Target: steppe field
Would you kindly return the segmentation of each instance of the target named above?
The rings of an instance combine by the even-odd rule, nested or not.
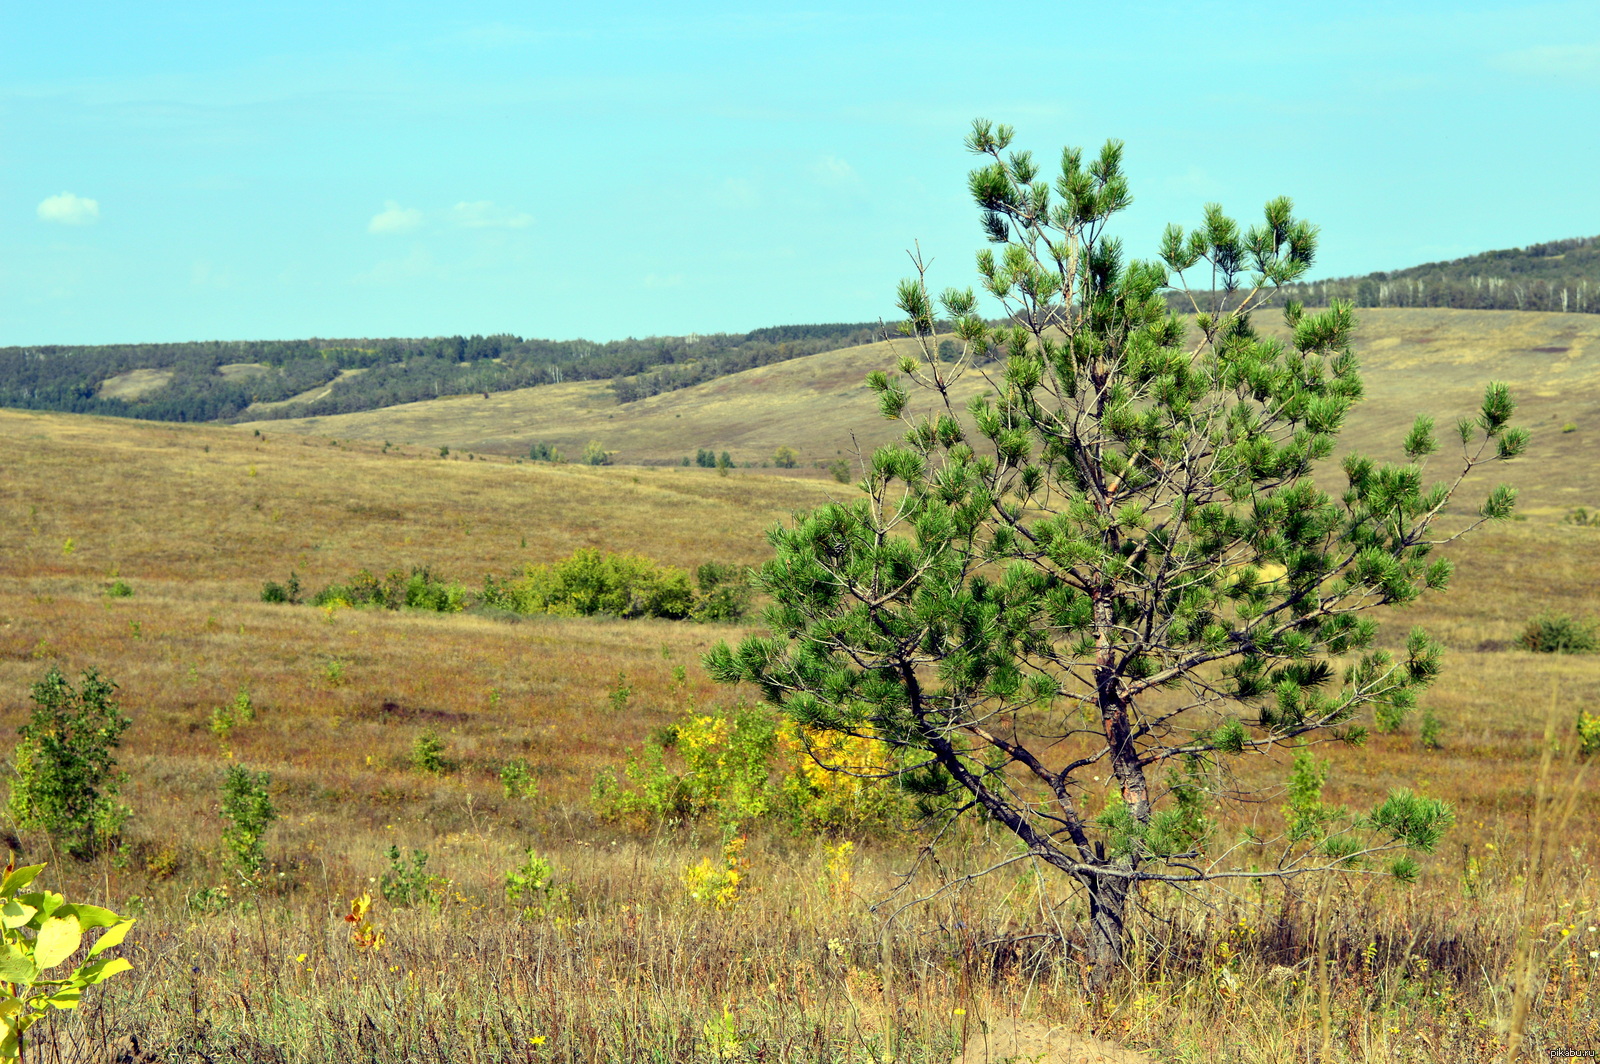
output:
[[[1370,394],[1345,439],[1389,459],[1416,411],[1469,416],[1485,380],[1510,381],[1533,439],[1528,456],[1495,471],[1520,489],[1519,514],[1456,545],[1453,587],[1383,621],[1390,646],[1420,623],[1447,646],[1444,675],[1425,698],[1443,729],[1431,750],[1412,722],[1359,748],[1334,748],[1325,799],[1362,809],[1397,784],[1449,800],[1458,820],[1413,887],[1364,876],[1144,895],[1133,950],[1140,967],[1105,996],[1089,997],[1073,948],[1079,904],[1065,883],[1022,865],[962,882],[1014,850],[1008,840],[975,823],[904,882],[922,840],[894,825],[823,837],[773,816],[739,825],[739,845],[715,821],[600,815],[594,781],[692,717],[727,718],[755,693],[714,687],[698,664],[707,648],[745,633],[744,625],[327,607],[262,601],[263,585],[297,577],[305,597],[358,571],[426,570],[468,588],[590,547],[642,554],[671,567],[762,562],[766,529],[795,511],[856,492],[821,468],[889,438],[860,378],[893,362],[884,346],[813,356],[618,407],[601,384],[566,385],[305,421],[200,427],[0,410],[0,752],[30,713],[29,689],[54,665],[73,679],[91,666],[115,681],[131,724],[118,751],[130,817],[117,846],[86,862],[55,853],[44,836],[4,836],[55,890],[140,916],[124,951],[136,967],[53,1021],[32,1059],[82,1059],[71,1047],[133,1036],[160,1061],[925,1062],[983,1058],[984,1034],[1035,1021],[1125,1046],[1121,1061],[1224,1062],[1494,1061],[1520,1006],[1533,1056],[1600,1048],[1600,774],[1575,757],[1578,712],[1600,713],[1600,656],[1529,653],[1517,640],[1537,614],[1599,612],[1600,526],[1572,521],[1576,508],[1600,506],[1600,319],[1592,315],[1364,311],[1360,349]],[[221,780],[230,765],[268,772],[275,811],[260,876],[241,876],[222,843]],[[798,470],[680,468],[701,446],[759,463],[781,445],[800,452]],[[533,441],[576,453],[591,439],[618,453],[609,468],[526,461]],[[1222,833],[1271,825],[1277,809],[1220,808]],[[1256,780],[1284,778],[1288,755],[1247,765]],[[255,718],[212,727],[244,692]],[[995,1048],[988,1059],[1079,1059]],[[363,893],[374,899],[364,924],[344,919]],[[508,899],[508,872],[535,884]],[[504,770],[521,762],[528,778],[508,786]],[[432,770],[416,755],[436,738]]]

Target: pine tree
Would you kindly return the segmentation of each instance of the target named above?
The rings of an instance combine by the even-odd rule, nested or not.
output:
[[[1212,205],[1195,231],[1168,226],[1156,261],[1127,261],[1106,223],[1130,202],[1118,141],[1090,161],[1069,147],[1053,184],[1027,151],[1008,151],[1013,131],[979,120],[966,144],[984,160],[968,181],[993,248],[977,255],[984,290],[1004,308],[1006,325],[986,325],[971,289],[930,297],[924,268],[898,288],[913,353],[869,379],[886,417],[906,423],[905,440],[873,454],[857,500],[827,504],[770,533],[776,556],[761,569],[771,634],[712,650],[706,664],[721,683],[751,682],[797,723],[876,739],[896,747],[902,780],[951,816],[977,810],[1016,835],[1028,854],[1072,878],[1087,893],[1089,958],[1100,987],[1122,966],[1130,900],[1142,884],[1303,875],[1388,853],[1392,874],[1415,876],[1407,850],[1429,850],[1452,819],[1446,805],[1399,790],[1365,817],[1307,805],[1279,837],[1220,846],[1203,812],[1218,801],[1269,801],[1282,793],[1242,793],[1226,767],[1242,755],[1330,741],[1362,742],[1367,716],[1396,728],[1439,669],[1439,646],[1415,630],[1398,656],[1377,647],[1373,611],[1447,586],[1452,566],[1434,548],[1512,511],[1512,491],[1497,487],[1474,516],[1440,532],[1438,522],[1466,472],[1524,449],[1506,387],[1491,383],[1478,416],[1457,425],[1461,448],[1444,483],[1425,485],[1429,456],[1439,449],[1430,418],[1418,418],[1396,463],[1345,457],[1342,494],[1330,497],[1313,480],[1363,387],[1350,343],[1356,316],[1347,302],[1314,316],[1292,301],[1282,311],[1293,338],[1287,344],[1256,331],[1251,313],[1312,265],[1317,231],[1277,198],[1247,231]],[[993,355],[1004,360],[987,391],[961,410],[951,387]],[[963,348],[955,362],[941,361],[934,337],[941,311]],[[935,413],[912,418],[908,385],[925,389]],[[1166,294],[1194,290],[1189,318],[1170,313]],[[1102,776],[1115,780],[1116,795],[1101,808]]]

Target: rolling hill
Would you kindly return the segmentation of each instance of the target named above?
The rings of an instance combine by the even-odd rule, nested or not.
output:
[[[553,444],[571,457],[596,440],[621,464],[676,465],[702,448],[728,452],[737,464],[768,462],[779,445],[795,448],[803,465],[825,464],[890,441],[897,429],[880,418],[863,378],[872,370],[893,368],[897,346],[894,342],[853,347],[754,369],[625,404],[601,381],[553,385],[489,395],[458,396],[344,415],[243,423],[244,429],[421,445],[525,457],[533,443]],[[1442,426],[1474,412],[1487,380],[1508,381],[1521,405],[1520,421],[1535,430],[1532,460],[1515,464],[1508,476],[1524,491],[1524,505],[1556,512],[1600,502],[1600,474],[1587,459],[1600,428],[1600,316],[1435,309],[1372,309],[1363,311],[1356,347],[1364,368],[1368,398],[1353,415],[1344,440],[1355,448],[1388,456],[1418,411],[1434,413]],[[961,402],[985,385],[980,371],[972,371],[954,390]]]

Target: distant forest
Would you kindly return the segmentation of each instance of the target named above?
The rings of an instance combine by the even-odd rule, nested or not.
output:
[[[418,339],[367,339],[16,347],[0,349],[0,406],[176,421],[218,421],[328,415],[379,408],[448,395],[495,392],[566,381],[608,380],[619,402],[626,403],[756,367],[882,339],[882,327],[868,322],[771,327],[746,333],[652,337],[598,343],[585,340],[551,341],[504,335]],[[1600,236],[1546,243],[1391,271],[1286,286],[1274,297],[1322,307],[1339,297],[1362,307],[1427,307],[1600,313]],[[136,394],[104,385],[134,370],[147,370],[147,389]],[[322,394],[284,406],[246,412],[252,404],[280,402],[315,390]],[[1184,293],[1168,295],[1175,312],[1191,309]]]
[[[1600,313],[1600,236],[1535,244],[1525,248],[1491,251],[1445,262],[1430,263],[1405,269],[1283,286],[1273,299],[1277,304],[1291,297],[1308,306],[1326,306],[1334,298],[1353,301],[1357,307],[1426,307],[1584,313]],[[1175,311],[1192,309],[1183,293],[1171,293],[1168,301]]]
[[[537,340],[505,335],[417,339],[370,339],[16,347],[0,349],[0,406],[173,421],[217,421],[327,415],[373,409],[449,395],[499,391],[567,381],[610,380],[619,401],[626,402],[759,366],[872,341],[882,332],[878,325],[858,323],[772,327],[746,333],[653,337],[609,342]],[[134,370],[156,371],[156,386],[138,395],[105,394],[104,383]],[[275,403],[325,386],[326,394],[284,407],[246,412],[253,402]]]

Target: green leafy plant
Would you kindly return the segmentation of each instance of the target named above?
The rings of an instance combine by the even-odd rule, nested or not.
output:
[[[1528,650],[1540,653],[1560,653],[1573,654],[1594,652],[1600,645],[1595,623],[1583,621],[1562,613],[1546,612],[1529,621],[1518,641]]]
[[[623,770],[629,785],[624,786],[613,771],[598,774],[592,794],[601,817],[647,824],[675,824],[711,815],[726,829],[764,817],[781,797],[771,782],[777,725],[769,712],[742,704],[731,713],[696,713],[691,706],[682,719],[645,744],[641,753],[628,759]],[[676,772],[666,763],[669,749],[682,767]]]
[[[775,450],[772,462],[773,467],[789,469],[796,468],[799,456],[795,449],[787,445],[781,445]]]
[[[18,868],[8,865],[0,885],[0,934],[6,947],[0,958],[0,1061],[22,1060],[27,1030],[53,1010],[76,1009],[88,988],[133,967],[127,959],[100,956],[123,942],[135,921],[95,905],[68,903],[63,895],[47,891],[22,893],[46,866],[42,864]],[[82,963],[67,975],[46,976],[81,949],[86,932],[96,928],[105,929],[89,947]]]
[[[1580,753],[1585,756],[1591,756],[1600,754],[1600,716],[1590,714],[1586,711],[1579,710],[1576,724],[1576,730],[1579,740]]]
[[[210,730],[220,739],[224,741],[230,738],[233,730],[237,727],[254,721],[256,714],[255,707],[247,690],[241,690],[230,704],[217,707],[213,710],[209,722]]]
[[[277,814],[269,794],[270,775],[265,771],[253,772],[240,765],[232,765],[223,779],[220,814],[228,824],[223,833],[223,839],[232,857],[235,868],[246,877],[258,876],[265,861],[262,837]]]
[[[521,865],[505,874],[504,891],[508,902],[523,905],[523,915],[530,918],[546,914],[553,903],[566,899],[569,890],[555,883],[555,870],[553,865],[530,848],[525,852],[525,859]]]
[[[585,446],[579,459],[582,464],[593,466],[611,465],[615,452],[607,451],[598,440],[590,440]]]
[[[402,854],[398,846],[391,845],[385,852],[390,868],[380,876],[379,885],[381,893],[391,905],[408,906],[424,901],[437,905],[442,903],[448,880],[428,872],[426,868],[429,856],[424,850],[413,849],[408,861]]]
[[[851,482],[852,472],[849,462],[842,458],[836,460],[829,465],[828,470],[833,479],[838,483],[847,484]]]
[[[130,811],[116,800],[121,783],[114,752],[131,720],[122,714],[113,696],[117,686],[91,668],[84,673],[75,689],[54,666],[30,691],[34,706],[29,722],[22,726],[13,757],[13,779],[7,809],[20,828],[45,830],[76,857],[89,857],[116,838]]]
[[[529,799],[537,797],[539,788],[538,781],[534,776],[529,762],[525,759],[519,758],[506,763],[500,771],[499,776],[505,796],[508,800]]]
[[[130,585],[121,579],[115,579],[107,586],[106,591],[107,596],[111,598],[125,598],[132,597],[134,593]]]

